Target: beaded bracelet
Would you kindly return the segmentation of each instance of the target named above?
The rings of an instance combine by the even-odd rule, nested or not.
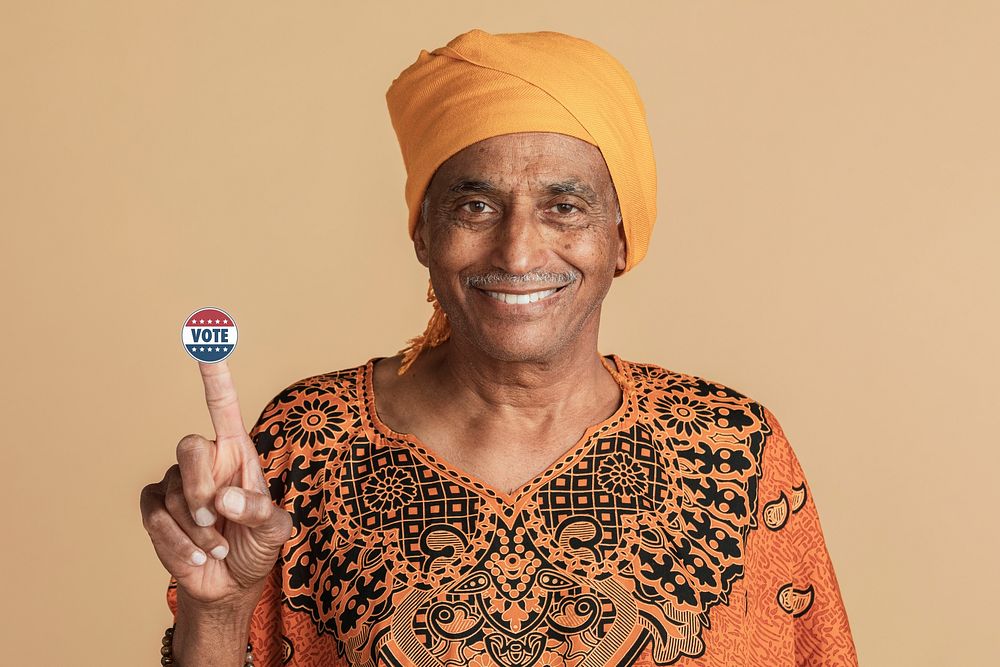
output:
[[[162,640],[161,655],[161,665],[173,665],[175,664],[172,652],[172,643],[175,625],[166,629]],[[243,667],[254,667],[254,660],[252,650],[252,645],[248,642],[246,650],[245,662]]]

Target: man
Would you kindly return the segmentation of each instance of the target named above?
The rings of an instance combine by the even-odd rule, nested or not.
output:
[[[167,595],[177,623],[165,639],[164,660],[183,665],[573,665],[857,665],[849,626],[808,485],[775,416],[759,403],[719,383],[597,352],[601,305],[613,280],[643,259],[655,217],[655,170],[642,105],[629,75],[611,56],[588,42],[557,33],[492,35],[475,29],[420,57],[393,82],[386,97],[408,171],[409,228],[418,260],[429,269],[434,313],[426,330],[400,355],[300,380],[276,395],[247,435],[226,364],[200,366],[217,439],[186,435],[177,448],[178,465],[143,492],[141,512],[159,557],[174,579]]]

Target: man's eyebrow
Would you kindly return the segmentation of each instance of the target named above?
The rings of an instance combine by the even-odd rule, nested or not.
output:
[[[482,194],[495,194],[499,191],[494,185],[486,181],[472,180],[461,180],[452,185],[448,191],[455,194],[471,194],[475,193]]]
[[[591,203],[596,202],[598,198],[594,190],[582,182],[574,180],[567,180],[548,184],[543,188],[546,193],[552,195],[560,195],[567,194],[576,195]],[[449,192],[456,195],[475,194],[485,194],[496,195],[501,193],[500,189],[488,181],[464,179],[457,182],[448,188]]]
[[[579,196],[589,202],[593,202],[597,200],[597,196],[593,189],[583,183],[573,180],[563,181],[550,184],[545,188],[547,192],[554,195],[565,194],[571,194]]]

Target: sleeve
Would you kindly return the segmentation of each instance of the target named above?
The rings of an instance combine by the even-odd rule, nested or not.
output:
[[[265,479],[273,501],[280,506],[290,509],[285,501],[287,493],[287,472],[289,453],[285,445],[284,425],[286,414],[295,392],[294,385],[282,391],[267,404],[249,434],[257,449]],[[254,663],[257,667],[275,667],[282,664],[286,647],[282,639],[280,610],[281,594],[281,562],[280,557],[268,578],[251,620],[249,640],[253,647]],[[171,576],[167,588],[167,603],[172,615],[176,620],[177,606],[176,581]]]
[[[747,562],[753,625],[764,625],[762,635],[783,637],[786,650],[794,654],[794,660],[777,662],[802,667],[858,666],[856,651],[834,568],[830,558],[812,493],[799,462],[774,414],[763,407],[764,418],[770,430],[764,447],[757,510],[757,525],[748,542]],[[776,649],[773,645],[761,648],[765,651]]]

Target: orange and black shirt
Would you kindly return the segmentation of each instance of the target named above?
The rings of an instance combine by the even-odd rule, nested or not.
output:
[[[252,619],[250,639],[257,665],[479,667],[671,665],[799,667],[857,665],[850,627],[806,478],[778,422],[767,408],[731,388],[702,378],[608,355],[623,391],[623,401],[613,416],[589,428],[574,447],[526,485],[507,496],[448,465],[413,436],[392,431],[376,414],[372,380],[375,358],[360,366],[306,378],[287,387],[268,404],[251,431],[273,499],[294,516],[293,534],[283,549]],[[167,590],[169,608],[177,612],[174,583]]]

